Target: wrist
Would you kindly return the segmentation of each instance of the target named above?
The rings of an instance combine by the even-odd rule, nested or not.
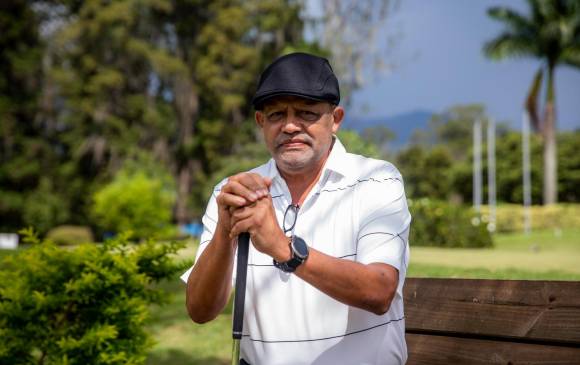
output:
[[[301,265],[306,261],[309,255],[309,250],[308,246],[304,240],[300,237],[296,236],[292,236],[290,241],[291,257],[289,260],[283,261],[277,261],[275,258],[273,261],[274,266],[283,271],[287,273],[293,273]]]
[[[234,252],[236,248],[237,237],[233,238],[234,239],[230,238],[230,231],[222,224],[220,224],[218,219],[218,221],[212,241],[215,245],[219,247],[220,250],[224,250]]]
[[[290,260],[292,257],[292,250],[290,245],[291,237],[288,237],[283,234],[277,240],[278,244],[276,245],[277,249],[271,256],[274,260],[280,262],[284,262]]]

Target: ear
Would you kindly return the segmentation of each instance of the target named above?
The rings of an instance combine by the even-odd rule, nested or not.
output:
[[[256,111],[255,114],[255,120],[257,125],[261,128],[263,128],[264,120],[264,114],[260,111]]]
[[[343,108],[341,106],[337,106],[334,108],[333,115],[333,121],[332,130],[334,134],[338,131],[342,122],[344,118],[345,113]]]

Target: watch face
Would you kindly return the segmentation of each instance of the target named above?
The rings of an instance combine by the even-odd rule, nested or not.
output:
[[[304,259],[309,256],[308,255],[309,251],[308,252],[308,247],[306,243],[302,238],[295,236],[292,242],[293,251],[295,252],[297,256],[303,259]]]

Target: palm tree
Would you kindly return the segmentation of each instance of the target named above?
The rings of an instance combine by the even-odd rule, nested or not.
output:
[[[580,68],[580,0],[527,0],[531,12],[529,16],[523,15],[509,8],[503,7],[493,7],[488,10],[488,14],[491,18],[503,22],[505,26],[503,33],[485,44],[484,51],[487,56],[493,59],[499,59],[521,57],[533,57],[541,60],[542,62],[532,82],[526,102],[526,107],[535,130],[541,134],[543,139],[544,180],[543,193],[544,204],[557,203],[556,119],[554,77],[555,68],[561,63]],[[543,118],[539,116],[537,101],[544,74],[547,74],[547,87]]]

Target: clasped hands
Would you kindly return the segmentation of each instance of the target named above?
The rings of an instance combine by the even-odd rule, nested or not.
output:
[[[270,256],[279,261],[286,261],[291,257],[287,239],[277,222],[272,200],[269,190],[272,183],[271,179],[252,173],[242,173],[229,178],[227,183],[222,188],[217,198],[219,223],[231,240],[244,231],[249,233],[254,247],[259,251]]]

